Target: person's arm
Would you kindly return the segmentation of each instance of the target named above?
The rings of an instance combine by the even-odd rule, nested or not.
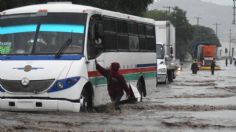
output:
[[[95,59],[96,68],[102,75],[108,78],[109,74],[109,70],[108,70],[104,68],[96,62],[98,61],[96,60]]]

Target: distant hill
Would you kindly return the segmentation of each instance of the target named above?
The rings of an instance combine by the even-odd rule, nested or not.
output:
[[[200,0],[156,0],[156,2],[155,2],[149,6],[149,10],[155,9],[160,10],[167,10],[167,9],[163,7],[170,6],[172,7],[177,6],[187,12],[187,16],[189,21],[192,25],[196,25],[198,20],[194,17],[202,17],[199,21],[200,25],[206,26],[211,28],[215,30],[216,29],[214,24],[219,23],[218,30],[218,35],[221,41],[221,43],[226,43],[222,45],[228,45],[226,44],[229,40],[229,29],[232,28],[234,32],[233,32],[232,36],[236,38],[236,25],[232,25],[233,17],[233,8],[230,6],[223,6],[207,2],[204,2]]]

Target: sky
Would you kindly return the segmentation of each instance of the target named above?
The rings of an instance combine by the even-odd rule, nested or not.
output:
[[[233,3],[233,0],[201,0],[203,1],[210,2],[221,5],[230,5],[230,7]],[[153,0],[156,1],[161,1],[159,0]]]
[[[201,0],[203,1],[210,2],[222,5],[232,5],[233,4],[233,0]]]

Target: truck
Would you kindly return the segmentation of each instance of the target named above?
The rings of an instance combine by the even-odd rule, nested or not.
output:
[[[201,70],[210,70],[210,66],[213,59],[216,58],[217,45],[216,45],[213,43],[202,43],[198,45],[197,52],[197,58],[200,69]],[[221,68],[218,66],[216,66],[215,69],[218,70]]]
[[[169,21],[156,21],[155,24],[156,40],[156,44],[157,62],[157,85],[158,83],[169,82],[167,81],[172,82],[175,77],[176,77],[175,72],[177,68],[176,57],[176,53],[175,32],[175,28],[173,24]]]
[[[216,49],[216,45],[202,44],[203,45],[199,45],[198,48],[198,59],[202,67],[203,66],[210,66],[211,62],[213,59],[214,57],[215,59]]]

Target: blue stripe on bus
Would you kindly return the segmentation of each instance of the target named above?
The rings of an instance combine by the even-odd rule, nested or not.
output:
[[[5,92],[5,91],[0,85],[0,92]]]
[[[45,32],[64,32],[75,33],[79,33],[83,34],[84,32],[84,26],[82,25],[75,25],[59,24],[42,24],[40,27],[40,31]]]
[[[75,33],[79,33],[83,34],[84,32],[84,26],[82,25],[77,25],[61,24],[41,24],[40,29],[41,32],[60,32]],[[22,25],[12,26],[4,27],[0,27],[0,35],[9,34],[20,33],[31,32],[35,32],[37,27],[36,23],[31,25]]]
[[[37,27],[37,25],[35,24],[31,25],[24,25],[12,26],[4,27],[0,27],[0,35],[7,34],[19,33],[30,32],[35,32]]]
[[[16,55],[18,56],[14,55],[11,55],[7,56],[0,56],[0,60],[6,60],[4,61],[11,60],[79,60],[84,56],[80,55],[62,55],[59,57],[55,57],[55,55]]]
[[[156,63],[152,63],[148,64],[137,64],[136,66],[140,68],[141,67],[147,67],[156,66]]]

